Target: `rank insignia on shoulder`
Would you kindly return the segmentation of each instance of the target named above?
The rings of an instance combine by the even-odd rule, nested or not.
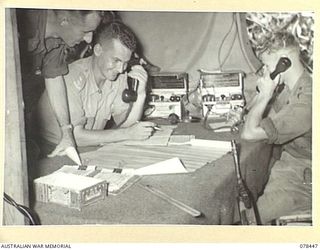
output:
[[[81,90],[84,86],[86,77],[85,77],[84,73],[80,73],[75,79],[73,82],[75,86],[78,90]]]

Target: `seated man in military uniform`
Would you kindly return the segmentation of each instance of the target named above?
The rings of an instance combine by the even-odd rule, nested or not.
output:
[[[69,65],[69,72],[65,77],[71,123],[74,128],[74,134],[75,140],[78,146],[83,146],[100,145],[106,143],[127,140],[144,140],[152,135],[155,124],[151,122],[139,122],[143,113],[143,107],[146,95],[145,89],[148,76],[147,73],[141,65],[132,66],[127,73],[127,66],[137,46],[137,42],[135,37],[131,30],[122,23],[115,22],[101,27],[97,32],[96,45],[95,43],[92,56],[77,61]],[[61,136],[58,124],[54,118],[48,99],[45,91],[40,100],[38,108],[38,117],[39,131],[42,138],[52,143],[57,143]],[[127,81],[128,77],[136,79],[138,83],[136,101],[129,103],[125,103],[122,97],[124,90],[128,88]],[[112,116],[118,127],[118,128],[105,130],[106,123]]]
[[[308,175],[311,171],[312,121],[312,79],[300,60],[300,55],[299,44],[291,34],[285,33],[276,33],[273,37],[260,53],[260,58],[265,65],[264,70],[264,74],[258,81],[258,92],[254,99],[248,114],[246,117],[244,127],[241,135],[243,139],[253,141],[265,140],[272,144],[277,144],[282,146],[282,152],[281,157],[271,169],[271,173],[263,194],[258,200],[257,205],[263,225],[284,215],[290,215],[300,213],[306,211],[311,211],[312,199],[312,191]],[[272,81],[269,73],[274,71],[278,62],[281,57],[286,57],[291,61],[291,65],[285,72],[281,73]],[[282,91],[276,91],[277,95],[270,111],[265,114],[270,101],[275,95],[275,90],[281,83],[284,87]]]

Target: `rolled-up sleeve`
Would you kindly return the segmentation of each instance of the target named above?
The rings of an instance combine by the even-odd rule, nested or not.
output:
[[[293,139],[306,133],[311,129],[312,125],[312,97],[311,82],[300,87],[279,112],[270,117],[265,118],[261,121],[260,125],[265,131],[268,137],[269,143],[282,144],[287,142]]]
[[[67,51],[67,46],[61,43],[58,47],[53,49],[45,54],[44,59],[43,57],[42,73],[45,78],[54,78],[58,76],[65,75],[68,73],[68,65],[66,61]]]

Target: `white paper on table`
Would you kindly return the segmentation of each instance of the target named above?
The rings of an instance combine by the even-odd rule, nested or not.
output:
[[[191,140],[194,139],[195,139],[195,135],[171,135],[169,140],[168,145],[186,145],[191,144]]]
[[[163,161],[144,167],[137,169],[133,172],[137,175],[150,175],[163,174],[182,173],[188,173],[188,172],[178,157],[176,157]]]
[[[223,149],[229,151],[231,151],[231,142],[229,141],[222,141],[214,140],[196,139],[191,139],[190,142],[191,145],[194,146],[205,147],[212,148]]]
[[[95,172],[97,168],[96,167],[95,165],[87,165],[86,168],[79,168],[79,165],[63,165],[61,168],[54,172],[61,172],[65,173],[78,175],[85,176],[89,176]]]
[[[168,125],[163,125],[162,127],[161,125],[161,130],[155,130],[152,136],[145,140],[128,140],[120,142],[117,142],[117,144],[130,145],[153,146],[151,145],[167,146],[168,144],[168,142],[173,131],[176,126]]]

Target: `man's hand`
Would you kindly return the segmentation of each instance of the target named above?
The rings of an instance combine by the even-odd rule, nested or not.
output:
[[[71,146],[72,147],[76,147],[76,146],[73,135],[72,128],[73,127],[63,127],[61,128],[62,134],[62,138],[60,142],[56,147],[54,151],[50,154],[47,156],[50,157],[61,156],[66,155],[66,149]]]
[[[243,108],[239,107],[238,107],[234,109],[231,109],[229,112],[229,120],[233,126],[238,124],[241,123],[243,116]]]
[[[264,73],[262,77],[258,79],[258,83],[257,85],[261,95],[265,96],[266,97],[271,98],[273,94],[275,88],[276,88],[278,80],[279,80],[279,76],[277,77],[273,80],[270,77],[270,72],[266,67],[264,70]]]
[[[124,129],[125,130],[125,134],[128,140],[145,140],[149,138],[153,133],[154,132],[154,128],[156,125],[155,123],[149,122],[138,122],[133,125],[129,127]]]
[[[132,67],[130,72],[128,74],[129,77],[133,78],[138,80],[139,82],[138,94],[144,92],[145,90],[146,85],[148,77],[148,75],[144,68],[140,65],[136,65]]]

